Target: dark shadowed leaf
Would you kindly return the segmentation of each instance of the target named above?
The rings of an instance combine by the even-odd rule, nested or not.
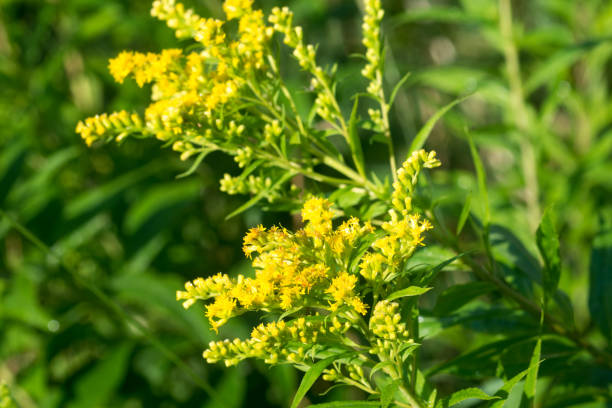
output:
[[[561,271],[560,249],[559,238],[554,225],[554,215],[550,207],[544,213],[536,234],[538,247],[544,261],[545,265],[543,273],[543,285],[546,292],[549,297],[553,295],[559,282]]]
[[[589,300],[589,308],[593,321],[608,339],[612,339],[612,236],[612,229],[610,223],[602,225],[599,233],[594,242],[591,254],[590,273]]]

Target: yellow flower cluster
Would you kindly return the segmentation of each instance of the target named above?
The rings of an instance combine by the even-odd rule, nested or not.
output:
[[[382,49],[380,28],[382,19],[384,15],[384,10],[382,9],[380,0],[365,0],[365,12],[362,25],[363,37],[362,41],[367,50],[365,55],[367,63],[362,71],[362,75],[371,80],[367,90],[371,95],[379,95],[382,88],[382,66],[383,62]]]
[[[441,165],[440,161],[437,159],[435,151],[427,152],[421,149],[412,153],[397,172],[397,180],[393,185],[394,190],[392,196],[392,203],[396,210],[400,211],[404,215],[408,215],[412,208],[412,195],[416,186],[417,180],[420,173],[423,168],[434,168]]]
[[[390,358],[393,353],[397,353],[398,350],[393,350],[393,347],[399,343],[405,345],[409,338],[409,333],[399,311],[399,304],[395,302],[391,302],[386,300],[382,300],[375,305],[369,323],[369,328],[375,337],[371,342],[372,347],[369,351],[373,354],[386,355]]]
[[[332,215],[331,204],[323,198],[312,198],[305,203],[302,214],[306,227],[294,233],[277,227],[267,229],[261,226],[251,229],[245,237],[243,249],[247,257],[253,257],[252,264],[255,269],[255,277],[238,276],[235,280],[223,275],[216,275],[207,279],[198,279],[186,284],[186,290],[177,292],[177,299],[184,300],[184,307],[190,307],[196,300],[215,299],[206,306],[206,313],[212,326],[216,329],[232,317],[248,310],[287,310],[298,307],[311,306],[335,312],[341,310],[365,314],[366,306],[357,294],[358,277],[346,270],[355,241],[374,230],[369,223],[362,224],[355,218],[347,220],[336,229],[332,229]]]
[[[431,228],[431,223],[410,212],[409,199],[415,188],[416,178],[421,169],[439,165],[434,152],[418,151],[409,157],[398,172],[398,179],[393,196],[403,204],[391,209],[389,218],[376,230],[370,223],[351,217],[334,228],[334,210],[329,200],[314,196],[304,203],[301,213],[305,226],[294,233],[279,227],[266,228],[261,225],[250,230],[244,238],[243,250],[255,270],[253,277],[238,275],[235,279],[219,273],[206,279],[199,278],[185,285],[185,290],[176,292],[186,309],[198,300],[206,301],[206,315],[215,331],[232,317],[251,310],[274,312],[296,317],[287,322],[283,316],[277,321],[253,328],[250,339],[212,342],[204,355],[208,362],[224,361],[228,365],[236,364],[246,358],[262,358],[269,364],[290,363],[300,367],[309,367],[308,359],[322,358],[316,351],[324,344],[342,348],[356,345],[344,333],[351,328],[361,332],[368,345],[369,352],[378,356],[381,361],[410,353],[413,343],[401,316],[398,303],[379,299],[389,293],[391,281],[399,275],[406,261],[423,242],[424,233]],[[351,362],[325,370],[326,379],[353,384],[357,382],[367,389],[370,381]],[[375,304],[368,324],[363,319],[369,309],[363,299],[372,290]],[[403,345],[401,349],[396,348],[398,340]],[[366,279],[360,283],[359,275]]]
[[[413,153],[403,164],[401,168],[397,171],[398,181],[393,184],[392,202],[394,207],[390,212],[390,220],[383,223],[381,227],[385,232],[383,236],[376,240],[372,245],[373,250],[363,256],[360,263],[360,274],[369,281],[375,281],[380,280],[384,282],[390,281],[401,269],[404,261],[410,257],[417,247],[423,245],[424,233],[432,227],[430,223],[416,214],[411,214],[412,206],[411,202],[418,176],[422,168],[432,168],[441,165],[434,150],[428,153],[422,149]]]
[[[112,131],[116,133],[113,137],[119,142],[128,135],[134,133],[143,132],[143,122],[137,114],[130,114],[125,111],[120,111],[109,114],[103,114],[88,118],[84,121],[80,121],[77,125],[76,131],[80,134],[87,144],[90,145],[95,141]]]
[[[304,361],[308,353],[319,342],[325,338],[329,340],[334,339],[338,340],[352,326],[349,321],[334,316],[333,318],[325,319],[320,316],[313,316],[306,318],[300,317],[287,322],[282,320],[265,324],[261,324],[253,329],[250,338],[246,340],[235,339],[231,341],[227,339],[223,341],[211,342],[208,349],[204,351],[203,356],[210,364],[223,360],[227,366],[234,365],[247,358],[257,358],[264,359],[267,364],[276,364],[280,362],[287,362],[295,364],[299,364]]]
[[[191,37],[204,48],[187,54],[178,49],[167,49],[158,54],[125,51],[109,61],[110,74],[120,83],[131,76],[138,85],[152,84],[152,102],[146,110],[141,133],[154,135],[164,141],[174,139],[180,142],[173,147],[184,154],[183,159],[202,149],[213,134],[219,117],[223,118],[222,108],[236,100],[245,84],[246,76],[257,75],[258,70],[264,67],[267,45],[274,31],[272,27],[266,26],[262,11],[252,9],[252,0],[228,0],[223,5],[228,20],[239,19],[237,33],[230,35],[226,33],[226,21],[202,17],[173,0],[158,0],[153,3],[151,14],[167,23],[176,33],[179,38]],[[121,128],[94,126],[91,132],[91,118],[77,124],[76,131],[90,144],[99,139],[107,140],[123,132]]]

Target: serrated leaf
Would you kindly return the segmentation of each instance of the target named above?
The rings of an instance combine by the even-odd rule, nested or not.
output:
[[[557,288],[561,273],[560,245],[559,238],[554,225],[554,218],[551,207],[544,212],[540,225],[537,230],[536,235],[537,245],[544,261],[545,265],[543,272],[543,286],[549,298],[553,295]]]
[[[463,389],[456,392],[447,398],[441,400],[436,404],[436,408],[449,408],[464,401],[469,399],[490,400],[498,399],[501,397],[495,396],[491,396],[481,390],[477,388],[471,388]]]
[[[398,291],[394,292],[385,299],[391,301],[404,297],[417,296],[421,295],[427,292],[433,288],[429,287],[423,287],[412,286],[405,288]]]
[[[422,148],[438,120],[453,107],[467,98],[470,95],[457,99],[446,105],[437,111],[425,124],[417,134],[413,140],[409,148],[409,152],[411,153]]]
[[[339,359],[355,353],[349,352],[329,357],[319,361],[312,366],[308,370],[304,375],[295,395],[290,408],[297,408],[308,391],[319,377],[325,368],[335,361]]]
[[[456,236],[460,235],[461,232],[470,213],[471,206],[472,192],[470,191],[466,198],[459,217],[456,230]]]

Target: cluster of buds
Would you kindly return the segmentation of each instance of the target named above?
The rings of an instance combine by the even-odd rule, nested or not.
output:
[[[108,114],[106,113],[87,118],[83,121],[79,121],[77,125],[76,130],[82,137],[89,146],[101,137],[110,135],[114,136],[116,141],[120,141],[130,134],[135,133],[143,132],[143,122],[137,114],[130,114],[125,111],[121,111]]]
[[[315,101],[315,110],[318,115],[327,122],[334,123],[341,118],[341,114],[334,95],[332,91],[332,79],[328,73],[316,63],[316,50],[314,46],[310,44],[305,44],[303,40],[303,30],[300,26],[292,27],[293,13],[286,7],[280,8],[276,7],[272,11],[268,19],[273,25],[274,29],[284,35],[284,43],[293,49],[293,54],[301,68],[308,72],[312,75],[311,82],[311,87],[316,94]]]
[[[257,194],[262,191],[270,189],[272,185],[272,179],[268,177],[265,177],[250,175],[246,178],[239,176],[233,177],[226,173],[220,181],[220,190],[230,195],[241,194]]]
[[[210,343],[209,348],[204,351],[203,356],[211,364],[222,360],[228,367],[248,358],[258,358],[269,364],[291,363],[297,365],[304,364],[308,356],[308,352],[313,350],[323,337],[328,341],[338,341],[351,327],[351,323],[336,316],[330,319],[326,319],[320,316],[312,316],[307,318],[300,317],[287,322],[282,320],[265,324],[261,324],[253,329],[250,338],[246,340],[235,339],[230,341],[229,339]]]
[[[435,151],[427,152],[421,149],[412,153],[397,172],[397,180],[393,185],[394,190],[392,194],[392,203],[395,209],[401,212],[401,214],[406,215],[412,210],[412,196],[417,183],[418,176],[423,168],[434,168],[440,166],[441,162],[437,159]]]
[[[410,341],[409,333],[399,311],[399,303],[382,300],[377,303],[370,318],[369,329],[376,338],[372,342],[370,352],[377,355],[392,358],[395,351],[394,346],[400,343],[405,343]]]
[[[367,62],[366,66],[362,69],[362,75],[366,78],[371,80],[367,90],[370,94],[378,96],[382,89],[382,65],[383,59],[381,55],[382,51],[380,27],[384,12],[382,9],[380,0],[365,0],[365,13],[362,24],[363,38],[363,43],[366,48],[366,52],[365,56]]]

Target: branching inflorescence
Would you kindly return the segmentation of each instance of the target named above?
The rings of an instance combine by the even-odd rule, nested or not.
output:
[[[231,277],[221,273],[187,282],[176,298],[187,308],[202,300],[211,326],[216,331],[230,319],[249,311],[264,312],[266,321],[253,329],[250,338],[212,342],[203,355],[209,363],[222,361],[229,366],[249,358],[259,358],[270,364],[291,364],[306,371],[318,360],[334,357],[322,378],[354,386],[381,398],[381,384],[398,383],[398,404],[421,406],[414,392],[414,376],[407,376],[407,359],[417,347],[418,334],[413,328],[412,302],[403,298],[426,292],[425,282],[407,267],[407,261],[423,243],[431,224],[412,208],[412,200],[420,170],[439,166],[435,152],[414,151],[397,170],[388,120],[389,103],[383,89],[383,50],[380,29],[383,13],[379,0],[366,0],[363,27],[366,65],[362,72],[368,83],[366,93],[380,105],[368,110],[369,121],[358,120],[358,99],[347,121],[335,96],[335,67],[323,68],[316,62],[316,47],[305,42],[302,28],[293,24],[294,14],[286,7],[272,9],[268,17],[252,7],[252,0],[226,0],[222,6],[227,20],[203,18],[173,0],[154,1],[151,14],[175,30],[177,38],[190,38],[196,42],[189,53],[175,48],[156,53],[123,52],[109,62],[110,72],[118,83],[132,77],[140,87],[151,84],[151,103],[142,115],[123,111],[95,116],[77,124],[77,130],[89,145],[97,141],[120,141],[129,136],[154,137],[172,146],[184,160],[197,154],[196,164],[211,151],[221,151],[233,156],[243,172],[238,178],[226,174],[221,181],[221,189],[231,194],[252,194],[270,201],[285,200],[300,209],[304,226],[294,232],[278,227],[253,227],[244,238],[243,252],[252,261],[253,273]],[[309,74],[313,99],[311,115],[306,119],[297,109],[291,92],[283,83],[277,56],[277,35],[290,50],[301,68]],[[369,205],[376,204],[382,211],[353,214],[319,195],[303,194],[290,178],[301,173],[311,182],[330,185],[338,189],[350,189]],[[358,130],[379,134],[389,147],[392,187],[367,174]],[[352,164],[335,144],[328,139],[344,140]],[[401,291],[411,285],[416,291]],[[414,360],[410,367],[416,373]]]
[[[404,266],[416,248],[423,245],[424,233],[432,227],[428,221],[411,212],[410,196],[421,169],[439,166],[434,152],[417,151],[408,159],[400,170],[393,194],[395,205],[390,211],[390,219],[376,228],[369,222],[352,217],[333,228],[334,211],[329,200],[314,197],[307,200],[301,212],[306,225],[294,233],[277,227],[267,229],[261,226],[251,229],[245,237],[243,249],[247,257],[252,259],[254,277],[239,276],[235,278],[220,274],[186,283],[185,290],[176,292],[186,309],[199,300],[206,301],[206,313],[213,328],[217,329],[231,318],[247,311],[267,312],[272,321],[255,327],[247,340],[234,339],[211,343],[203,355],[209,363],[223,361],[229,366],[248,358],[259,358],[270,364],[289,363],[306,369],[316,361],[338,351],[353,351],[351,358],[337,362],[325,375],[326,379],[354,385],[374,394],[375,387],[364,374],[363,367],[386,361],[396,365],[398,372],[415,344],[400,311],[400,304],[386,299],[402,282],[411,281]]]

